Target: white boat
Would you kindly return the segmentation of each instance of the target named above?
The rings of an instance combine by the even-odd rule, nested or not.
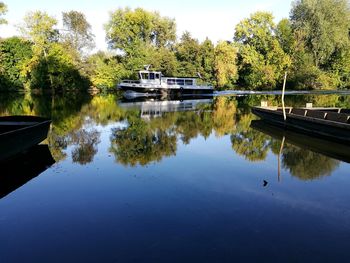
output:
[[[176,94],[180,95],[187,94],[212,94],[214,90],[212,86],[200,85],[197,84],[197,78],[191,77],[164,77],[160,71],[151,71],[147,68],[146,70],[142,70],[138,72],[139,80],[122,80],[122,82],[118,84],[118,88],[125,91],[141,93],[169,94]]]

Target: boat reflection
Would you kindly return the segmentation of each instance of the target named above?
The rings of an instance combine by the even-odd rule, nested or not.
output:
[[[185,96],[183,97],[173,98],[169,98],[163,99],[159,97],[140,97],[132,99],[125,99],[119,102],[119,106],[125,109],[136,109],[140,110],[140,117],[144,119],[149,119],[153,118],[160,117],[165,113],[173,112],[194,111],[198,110],[201,105],[207,105],[212,104],[213,100],[213,96]]]
[[[324,139],[313,137],[312,136],[285,129],[271,125],[261,120],[255,120],[251,122],[251,127],[272,137],[275,139],[282,140],[285,138],[285,142],[313,152],[321,154],[331,158],[339,160],[345,162],[350,163],[350,146],[336,142],[330,141]]]
[[[37,145],[32,148],[25,153],[19,155],[14,159],[9,160],[1,163],[0,188],[0,197],[1,199],[22,186],[32,179],[38,176],[48,168],[56,162],[53,158],[47,145]]]

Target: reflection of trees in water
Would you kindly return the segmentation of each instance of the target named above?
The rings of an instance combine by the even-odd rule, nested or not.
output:
[[[77,93],[56,94],[55,97],[25,93],[0,97],[0,115],[36,115],[52,117],[53,123],[48,139],[51,151],[56,161],[66,158],[66,150],[68,146],[73,145],[72,157],[73,161],[83,164],[91,162],[96,154],[100,135],[96,130],[87,129],[83,128],[89,123],[105,125],[109,123],[127,120],[128,126],[113,130],[110,149],[114,154],[117,161],[125,165],[145,165],[151,162],[160,161],[163,157],[175,155],[177,148],[177,138],[185,144],[189,144],[191,140],[199,136],[206,138],[213,132],[219,137],[226,135],[230,135],[233,151],[251,161],[265,160],[269,149],[275,154],[279,153],[280,142],[250,128],[251,121],[254,117],[250,112],[249,105],[258,105],[261,100],[268,100],[270,104],[278,105],[279,101],[278,97],[272,96],[219,97],[215,98],[212,105],[202,105],[195,111],[164,113],[160,118],[153,118],[148,121],[141,120],[139,110],[125,110],[117,105],[118,95],[113,94],[93,96],[87,94]],[[283,154],[283,163],[285,168],[289,169],[292,175],[305,180],[328,175],[338,166],[339,162],[321,155],[309,151],[286,145]],[[350,106],[349,96],[287,96],[286,100],[291,104],[298,103],[303,105],[310,101],[317,105],[326,103],[337,106],[341,105]]]
[[[151,162],[160,161],[165,156],[175,155],[177,147],[176,142],[176,135],[170,130],[150,129],[150,125],[141,119],[136,119],[126,128],[114,128],[111,139],[112,143],[110,150],[116,157],[117,161],[125,165],[129,165],[134,166],[139,164],[141,165],[145,165]]]
[[[269,148],[267,138],[264,134],[254,130],[250,129],[249,130],[232,134],[231,137],[232,147],[237,154],[243,156],[248,160],[253,162],[258,161],[262,161],[266,158]]]
[[[77,146],[73,149],[72,154],[72,158],[73,162],[76,162],[83,165],[92,162],[94,157],[97,152],[97,146],[100,141],[100,133],[96,130],[95,129],[88,131],[84,129],[83,129],[76,132],[72,136],[72,143]]]
[[[284,168],[288,169],[292,175],[297,177],[302,180],[311,180],[331,175],[332,172],[339,166],[340,162],[331,158],[325,156],[311,151],[290,145],[289,145],[284,148],[282,156],[283,157],[282,161]]]
[[[213,112],[212,116],[213,122],[213,127],[217,136],[220,137],[224,135],[230,134],[235,132],[236,126],[236,120],[237,102],[234,98],[220,97],[218,97],[215,101],[214,105],[213,106]]]

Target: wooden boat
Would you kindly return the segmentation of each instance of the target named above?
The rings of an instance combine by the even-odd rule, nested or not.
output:
[[[6,196],[17,189],[25,184],[32,179],[36,177],[43,172],[49,167],[55,163],[55,162],[47,145],[36,145],[28,150],[26,153],[16,155],[16,157],[6,161],[1,162],[0,175],[0,199]]]
[[[344,144],[343,143],[330,141],[325,139],[305,134],[292,130],[285,130],[284,128],[275,126],[268,123],[262,120],[254,120],[250,123],[252,128],[261,132],[275,139],[282,141],[284,137],[286,143],[291,144],[300,148],[309,150],[313,152],[321,154],[325,156],[345,162],[350,163],[350,145]]]
[[[253,107],[252,112],[263,120],[273,124],[285,127],[287,129],[293,129],[305,133],[326,138],[332,140],[350,144],[350,109],[328,108],[298,108],[286,107],[286,119],[285,121],[282,108],[276,107]]]
[[[51,120],[45,118],[33,116],[6,116],[4,117],[0,117],[0,161],[5,160],[25,151],[34,146],[38,144],[47,138],[48,131],[50,126]]]

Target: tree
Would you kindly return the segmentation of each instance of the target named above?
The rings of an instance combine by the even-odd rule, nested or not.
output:
[[[91,25],[88,23],[84,14],[80,12],[74,11],[68,12],[62,12],[63,20],[63,28],[64,26],[63,40],[74,50],[82,53],[84,49],[92,49],[94,46],[94,36],[91,31]]]
[[[213,83],[214,81],[214,55],[214,45],[211,40],[210,41],[207,37],[200,45],[199,55],[200,63],[200,69],[199,73],[201,74],[202,79],[206,82]]]
[[[111,14],[109,22],[105,26],[107,36],[107,40],[111,48],[118,49],[129,55],[134,53],[133,51],[141,46],[168,47],[172,45],[176,38],[176,26],[174,20],[166,17],[162,17],[156,12],[150,12],[140,8],[133,10],[126,8],[124,9],[120,8]]]
[[[238,78],[237,58],[238,48],[231,44],[225,41],[221,42],[215,47],[214,58],[214,64],[213,66],[215,74],[216,84],[220,87],[228,86],[232,86]]]
[[[123,77],[127,75],[127,73],[123,65],[119,63],[117,57],[103,52],[99,52],[89,57],[89,63],[92,68],[90,74],[90,78],[93,85],[98,88],[102,89],[106,89],[115,88],[117,84]]]
[[[177,59],[179,62],[179,66],[178,73],[183,76],[195,76],[200,71],[201,67],[200,54],[201,48],[198,40],[193,38],[189,32],[184,32],[181,38],[179,43],[176,45],[175,50]]]
[[[283,50],[275,34],[276,28],[274,23],[272,14],[267,12],[256,12],[250,16],[250,18],[242,20],[236,27],[235,32],[235,41],[239,44],[240,62],[240,68],[239,72],[241,85],[242,84],[252,88],[263,87],[275,87],[277,83],[281,80],[286,69],[290,64],[290,58]]]
[[[58,41],[58,30],[54,28],[57,24],[57,20],[46,13],[46,12],[37,11],[33,12],[28,12],[24,18],[24,25],[21,26],[20,29],[24,37],[25,37],[34,43],[34,52],[39,55],[43,53],[46,58],[51,43]]]
[[[0,89],[10,90],[23,88],[23,84],[26,80],[20,74],[22,66],[26,61],[32,57],[32,46],[31,42],[22,39],[17,37],[10,37],[12,38],[5,39],[0,42],[0,62],[3,69],[3,80],[6,80],[6,82],[0,80]]]
[[[1,24],[5,24],[8,22],[3,18],[2,17],[5,13],[6,15],[7,10],[7,6],[2,2],[0,2],[0,26]]]
[[[293,30],[303,32],[304,41],[308,51],[313,55],[314,65],[317,67],[324,67],[328,63],[331,56],[334,52],[348,45],[349,41],[350,15],[349,2],[346,0],[298,0],[293,3],[293,6],[291,12],[291,19]]]
[[[289,55],[292,56],[295,48],[296,42],[293,30],[291,23],[289,19],[282,19],[277,25],[275,33],[278,40],[284,52]]]

